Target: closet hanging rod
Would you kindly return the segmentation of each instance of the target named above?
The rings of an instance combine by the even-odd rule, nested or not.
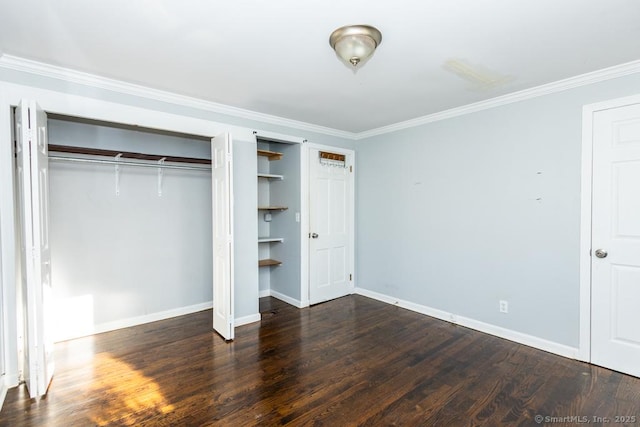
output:
[[[49,160],[58,160],[85,163],[92,163],[116,165],[127,166],[132,166],[153,168],[190,170],[211,171],[210,167],[187,166],[166,164],[133,162],[102,159],[95,159],[59,156],[53,156],[49,155]]]
[[[140,160],[145,160],[158,161],[164,158],[166,162],[199,164],[210,165],[212,161],[209,159],[159,155],[120,151],[104,149],[82,147],[68,146],[49,144],[47,149],[51,152],[104,156],[112,158],[120,154],[122,158],[128,158]]]

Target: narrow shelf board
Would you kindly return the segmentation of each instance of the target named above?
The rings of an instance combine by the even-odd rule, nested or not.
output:
[[[264,260],[259,260],[259,267],[272,266],[276,266],[282,264],[282,262],[277,260],[271,259],[262,259]]]
[[[51,152],[90,155],[112,157],[119,155],[123,158],[142,160],[158,161],[162,159],[168,162],[190,163],[201,164],[212,164],[210,159],[171,156],[133,152],[129,152],[117,150],[111,150],[94,148],[82,147],[68,146],[49,144],[47,149]]]
[[[283,175],[271,174],[261,173],[259,173],[257,174],[258,178],[263,178],[275,180],[282,180],[284,179]]]
[[[266,150],[258,149],[256,153],[260,156],[267,157],[269,161],[274,160],[278,160],[282,159],[283,155],[283,153]]]
[[[259,237],[258,239],[258,243],[262,243],[279,242],[283,242],[284,239],[279,237]]]
[[[259,210],[281,211],[283,211],[288,209],[288,207],[282,206],[259,206],[258,209]]]

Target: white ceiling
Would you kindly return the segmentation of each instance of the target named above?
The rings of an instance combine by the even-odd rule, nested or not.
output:
[[[640,59],[640,1],[634,0],[380,0],[252,0],[93,0],[0,0],[0,52],[262,113],[352,132],[361,132],[627,62]],[[373,58],[355,75],[339,61],[327,42],[331,31],[346,24],[370,24],[381,30],[384,39]]]

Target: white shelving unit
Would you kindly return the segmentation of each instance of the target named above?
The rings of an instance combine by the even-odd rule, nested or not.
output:
[[[273,174],[268,171],[270,162],[280,160],[284,157],[282,153],[270,150],[258,149],[257,156],[267,159],[258,162],[258,169],[257,176],[259,180],[258,189],[258,200],[259,221],[265,220],[261,215],[271,215],[271,212],[277,213],[287,210],[289,207],[272,204],[270,193],[270,181],[280,181],[284,180],[284,176],[280,174]],[[271,258],[270,248],[261,246],[259,249],[259,267],[269,267],[281,265],[281,261]],[[269,245],[276,243],[281,243],[285,240],[281,237],[268,236],[258,237],[258,244]],[[262,227],[262,232],[267,232],[270,234],[269,220],[264,222]]]
[[[257,137],[257,156],[256,160],[257,188],[257,218],[258,278],[259,292],[264,295],[273,293],[290,297],[295,300],[300,298],[300,281],[302,269],[302,241],[307,235],[303,235],[301,225],[302,196],[301,161],[304,141],[295,138]]]

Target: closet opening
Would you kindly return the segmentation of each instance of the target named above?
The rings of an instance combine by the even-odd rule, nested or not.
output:
[[[303,148],[302,141],[289,141],[275,140],[257,135],[258,217],[259,286],[260,296],[273,296],[298,306],[301,299],[301,214],[302,206],[301,183],[301,156]]]
[[[48,168],[49,208],[46,216],[49,230],[51,281],[54,291],[52,300],[53,338],[56,342],[211,308],[212,294],[212,267],[211,138],[207,137],[48,113],[46,121],[49,157]],[[18,239],[18,254],[23,243]]]

